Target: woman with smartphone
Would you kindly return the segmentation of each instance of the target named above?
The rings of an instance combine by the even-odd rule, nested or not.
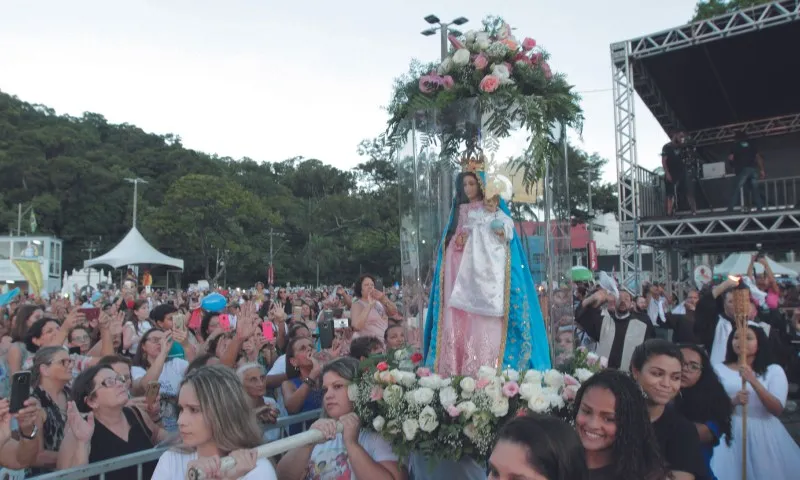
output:
[[[353,339],[362,336],[371,336],[379,338],[383,338],[388,325],[388,316],[397,314],[397,307],[388,299],[384,293],[375,287],[375,278],[367,274],[361,276],[355,286],[354,293],[359,299],[353,302],[351,313],[351,326],[354,331]]]

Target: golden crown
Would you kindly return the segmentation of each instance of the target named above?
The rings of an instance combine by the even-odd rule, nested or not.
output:
[[[476,173],[485,171],[486,165],[486,158],[483,153],[478,153],[480,154],[469,156],[464,156],[461,161],[462,167],[462,171],[467,172],[471,172]]]

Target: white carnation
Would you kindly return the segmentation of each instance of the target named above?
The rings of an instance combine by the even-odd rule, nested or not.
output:
[[[408,388],[414,387],[417,382],[417,378],[415,374],[411,372],[402,371],[398,371],[399,377],[394,379],[402,385]]]
[[[347,391],[349,400],[354,403],[358,398],[359,391],[358,386],[357,384],[353,383],[351,383],[348,387]]]
[[[544,379],[544,383],[550,387],[559,388],[564,385],[564,379],[563,374],[556,370],[551,369],[545,372]]]
[[[434,409],[429,406],[424,407],[419,416],[419,428],[423,431],[428,433],[433,432],[437,428],[439,424],[436,412]]]
[[[454,405],[458,399],[458,395],[453,387],[448,386],[443,388],[439,392],[439,398],[440,402],[443,407]]]
[[[382,416],[378,416],[373,420],[372,425],[376,432],[380,432],[383,428],[384,427],[386,422],[384,418]]]
[[[390,385],[384,389],[383,396],[383,400],[387,403],[391,405],[395,405],[399,403],[403,397],[403,390],[400,386],[396,385]]]
[[[491,399],[494,400],[498,398],[503,397],[502,390],[500,386],[494,384],[490,384],[484,389],[484,393]]]
[[[496,64],[492,66],[492,74],[496,76],[501,79],[501,82],[510,78],[510,72],[508,68],[505,64]]]
[[[534,370],[528,370],[524,376],[523,382],[530,384],[540,385],[542,381],[542,375],[540,371]]]
[[[419,378],[418,383],[421,387],[424,387],[436,390],[440,388],[442,384],[442,378],[438,374],[434,374],[427,377],[423,377]]]
[[[463,66],[468,64],[470,60],[470,54],[469,50],[465,48],[461,48],[454,53],[452,57],[453,64],[457,66]]]
[[[558,393],[558,389],[551,387],[545,387],[541,389],[541,394],[545,396],[553,395],[557,395]]]
[[[577,368],[574,373],[577,380],[582,383],[586,381],[591,377],[592,377],[594,373],[587,369],[583,368]]]
[[[429,388],[422,387],[414,391],[414,402],[419,405],[426,405],[430,404],[434,397],[434,391]]]
[[[413,441],[416,435],[419,428],[419,423],[414,419],[407,419],[403,421],[402,428],[405,438],[409,441]]]
[[[541,385],[528,383],[522,383],[519,388],[519,394],[522,399],[527,401],[531,399],[535,396],[541,395],[542,389]],[[384,399],[386,395],[384,391]]]
[[[532,411],[536,413],[544,413],[548,411],[550,407],[550,401],[542,395],[536,395],[529,400],[528,404],[528,408]]]
[[[470,377],[464,377],[460,382],[460,386],[463,392],[470,394],[475,391],[476,385],[475,380]]]
[[[494,368],[487,366],[481,366],[478,371],[478,378],[484,378],[491,379],[495,377],[497,370]]]
[[[487,32],[480,32],[476,34],[475,41],[475,46],[478,51],[483,51],[489,48],[491,43],[489,35]]]
[[[518,381],[520,376],[519,372],[513,369],[509,368],[503,371],[503,373],[509,381],[517,382]]]
[[[457,406],[461,411],[464,415],[466,419],[469,419],[476,410],[477,406],[473,402],[469,401],[466,401],[461,403]]]
[[[490,408],[491,412],[494,416],[499,418],[504,417],[508,414],[509,408],[509,403],[507,398],[502,396],[499,398],[494,399]]]

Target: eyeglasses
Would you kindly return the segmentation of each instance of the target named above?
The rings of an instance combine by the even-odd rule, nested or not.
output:
[[[101,388],[112,388],[118,385],[123,385],[127,382],[127,377],[119,375],[114,377],[108,377],[102,380],[89,395],[90,396],[97,392]]]
[[[70,358],[63,358],[65,359],[56,360],[52,360],[52,361],[48,363],[51,365],[55,363],[57,363],[66,368],[72,366],[73,362],[74,361]]]
[[[683,364],[683,369],[692,372],[697,372],[702,370],[702,366],[700,363],[694,362],[688,362]]]
[[[78,343],[82,343],[86,342],[90,340],[89,336],[85,335],[76,335],[72,337],[72,341]]]

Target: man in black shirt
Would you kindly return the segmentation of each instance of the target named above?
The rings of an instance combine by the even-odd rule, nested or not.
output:
[[[757,210],[763,209],[763,202],[756,182],[756,178],[765,179],[765,173],[763,159],[754,144],[747,137],[745,131],[740,131],[735,134],[735,143],[731,150],[728,159],[733,164],[736,175],[734,182],[734,189],[731,194],[728,204],[728,211],[732,212],[739,197],[740,190],[743,190],[744,198],[747,199],[747,193],[750,192],[754,204]]]
[[[673,214],[676,192],[678,197],[686,199],[693,214],[696,213],[695,191],[697,174],[695,162],[692,156],[692,149],[688,148],[686,134],[682,130],[674,133],[671,143],[665,144],[662,150],[662,166],[665,172],[666,194],[666,212],[669,217]]]

